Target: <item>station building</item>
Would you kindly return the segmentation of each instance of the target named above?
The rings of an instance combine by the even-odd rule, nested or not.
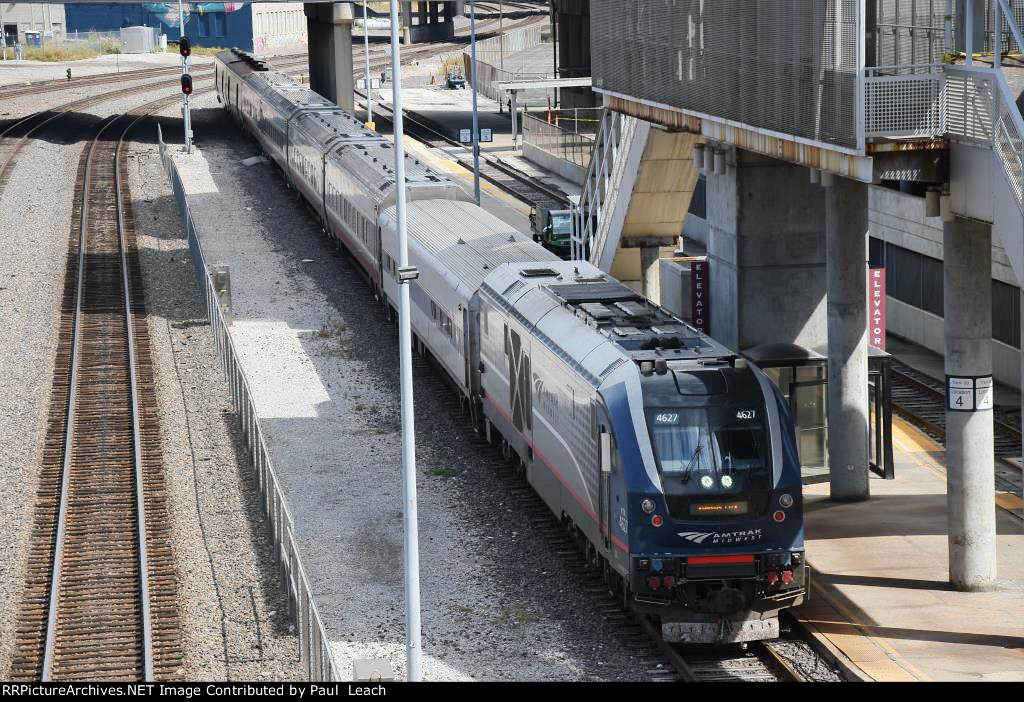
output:
[[[194,3],[185,5],[185,31],[195,47],[235,47],[260,54],[304,50],[307,43],[306,24],[302,3]],[[83,3],[71,3],[66,5],[68,32],[113,31],[129,26],[146,26],[155,27],[175,42],[179,37],[178,3],[113,4]]]

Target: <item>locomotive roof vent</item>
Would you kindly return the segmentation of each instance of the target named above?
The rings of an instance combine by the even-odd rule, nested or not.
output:
[[[556,271],[550,268],[525,268],[520,271],[520,275],[525,278],[554,277],[560,277]],[[510,235],[508,241],[512,242],[516,241],[514,235]]]

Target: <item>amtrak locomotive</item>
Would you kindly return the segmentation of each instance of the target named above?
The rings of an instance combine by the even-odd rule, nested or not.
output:
[[[413,332],[418,350],[433,357],[472,410],[477,428],[515,460],[529,482],[605,574],[611,588],[637,609],[659,619],[667,640],[714,643],[770,638],[778,634],[778,610],[802,603],[809,585],[804,555],[800,469],[793,427],[783,396],[760,370],[586,262],[565,262],[474,204],[456,183],[407,155],[409,261],[420,273],[410,284]],[[389,312],[398,304],[397,243],[392,144],[328,101],[242,53],[225,50],[215,59],[218,98],[273,158],[320,218],[325,230],[351,252]]]

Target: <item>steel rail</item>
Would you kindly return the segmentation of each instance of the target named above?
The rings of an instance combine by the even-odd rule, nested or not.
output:
[[[135,117],[121,133],[114,154],[114,166],[118,240],[120,252],[125,310],[131,402],[132,407],[134,466],[136,489],[137,528],[139,541],[139,560],[143,629],[143,642],[145,682],[153,681],[152,624],[149,591],[148,558],[147,551],[142,459],[142,443],[139,429],[140,425],[136,357],[131,290],[127,258],[120,160],[126,137],[138,122],[150,113],[146,112]]]
[[[81,336],[82,296],[84,281],[87,228],[89,209],[88,189],[92,174],[93,160],[97,139],[90,144],[84,174],[82,208],[80,214],[78,244],[79,248],[75,300],[75,312],[72,325],[72,341],[71,368],[63,453],[61,489],[51,583],[43,664],[41,674],[41,682],[49,682],[57,629],[57,613],[59,602],[60,578],[63,559],[63,543],[66,530],[75,414],[77,394],[76,390]],[[107,120],[100,129],[99,135],[114,121],[116,117]]]

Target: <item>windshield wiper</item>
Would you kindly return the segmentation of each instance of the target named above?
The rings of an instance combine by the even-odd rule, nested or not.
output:
[[[688,484],[694,463],[701,454],[703,450],[703,446],[701,442],[701,429],[698,425],[697,444],[690,458],[681,478],[681,482],[685,485]]]

